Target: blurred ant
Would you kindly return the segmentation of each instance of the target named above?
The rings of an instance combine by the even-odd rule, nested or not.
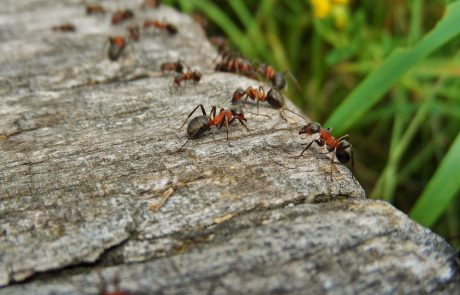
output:
[[[245,97],[246,98],[245,103],[249,97],[253,100],[257,100],[257,111],[259,107],[259,101],[267,101],[271,105],[276,108],[280,108],[284,106],[285,100],[284,102],[284,97],[280,94],[278,90],[274,88],[270,89],[266,95],[262,85],[257,89],[250,86],[245,90],[238,88],[234,93],[232,99],[232,103],[235,103]]]
[[[341,164],[347,164],[351,159],[352,170],[353,172],[354,164],[354,160],[353,156],[352,145],[348,141],[349,136],[345,135],[337,139],[331,134],[333,128],[322,128],[320,124],[316,122],[311,122],[306,125],[299,130],[299,135],[304,134],[311,135],[319,133],[320,137],[319,139],[315,139],[311,141],[297,158],[300,158],[304,153],[312,144],[314,142],[321,147],[326,146],[328,152],[333,154],[331,163],[333,163],[335,156]]]
[[[228,52],[228,42],[226,38],[219,36],[213,36],[215,37],[211,37],[210,40],[211,44],[217,48],[217,50],[219,53]]]
[[[134,295],[135,293],[130,292],[126,291],[122,291],[119,286],[120,284],[120,279],[118,275],[117,275],[112,279],[112,283],[113,287],[108,289],[108,285],[106,281],[99,272],[98,274],[101,280],[101,284],[99,292],[102,295]],[[108,290],[110,289],[115,289],[112,291]]]
[[[144,9],[148,9],[146,8],[152,9],[157,8],[161,3],[161,1],[159,0],[146,0],[142,3],[141,8]]]
[[[180,86],[182,81],[184,81],[184,82],[189,80],[195,83],[198,83],[202,78],[202,74],[198,71],[196,70],[192,71],[188,70],[187,72],[175,74],[177,75],[174,77],[173,84],[177,86]]]
[[[126,46],[126,42],[124,37],[120,36],[116,36],[114,37],[109,37],[110,46],[109,48],[108,55],[110,60],[112,61],[116,61],[122,53]]]
[[[257,68],[258,72],[262,74],[266,79],[271,81],[273,86],[273,88],[280,90],[284,88],[286,84],[285,78],[285,74],[282,72],[276,72],[276,70],[271,66],[266,64],[262,64]]]
[[[99,14],[104,14],[105,12],[104,8],[101,5],[95,4],[91,5],[88,5],[86,8],[86,12],[88,15]]]
[[[129,35],[130,39],[137,42],[140,38],[140,31],[138,26],[136,25],[137,26],[132,26],[127,28]]]
[[[247,60],[240,57],[236,57],[231,54],[227,53],[226,52],[227,56],[221,62],[217,64],[215,70],[223,72],[230,72],[240,74],[250,78],[257,79],[256,75],[255,70],[250,61]]]
[[[174,71],[178,73],[182,73],[184,69],[184,66],[180,60],[179,60],[175,62],[167,62],[160,65],[160,69],[163,73],[167,71]]]
[[[75,32],[76,30],[75,26],[73,24],[67,23],[65,24],[63,24],[51,27],[53,28],[51,29],[55,31],[68,32]]]
[[[198,24],[199,24],[202,29],[206,30],[206,29],[208,26],[208,22],[207,18],[203,15],[197,12],[193,12],[191,15],[192,19]]]
[[[204,133],[210,130],[213,125],[220,129],[224,124],[227,132],[227,142],[228,140],[228,126],[232,124],[237,119],[249,132],[249,129],[243,121],[247,121],[241,108],[232,108],[231,110],[227,110],[222,107],[216,116],[216,106],[212,106],[209,117],[206,112],[202,104],[199,104],[187,117],[182,126],[178,129],[181,129],[196,110],[200,107],[203,115],[193,118],[189,123],[187,127],[187,131],[188,139],[177,151],[179,151],[187,144],[190,139],[196,139]]]
[[[151,27],[156,28],[160,30],[164,30],[168,32],[171,35],[175,35],[178,31],[177,27],[175,25],[167,23],[160,22],[160,21],[155,20],[153,21],[145,21],[144,24],[144,29]]]
[[[111,20],[112,24],[118,24],[126,20],[134,17],[134,13],[130,10],[129,9],[125,9],[123,10],[119,10],[114,13]]]

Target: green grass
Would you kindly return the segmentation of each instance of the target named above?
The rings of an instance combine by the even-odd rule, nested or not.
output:
[[[210,30],[225,35],[236,49],[249,59],[271,64],[279,70],[290,70],[301,84],[301,90],[290,86],[288,95],[311,118],[333,128],[336,137],[348,132],[356,154],[356,176],[371,197],[388,200],[422,224],[430,227],[447,238],[460,236],[460,177],[458,172],[460,164],[460,60],[458,52],[460,45],[460,1],[444,0],[423,1],[419,0],[395,0],[388,5],[382,1],[364,0],[340,7],[335,7],[326,19],[315,17],[309,1],[249,0],[221,1],[201,0],[165,0],[187,12],[199,12],[211,20]],[[339,29],[336,22],[340,13],[348,16],[346,26]],[[460,246],[460,240],[452,239],[452,243]]]

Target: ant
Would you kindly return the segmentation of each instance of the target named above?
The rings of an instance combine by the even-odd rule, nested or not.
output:
[[[320,137],[319,139],[315,139],[311,141],[297,158],[300,158],[304,153],[312,144],[314,141],[318,146],[323,147],[325,144],[329,153],[334,152],[331,163],[333,163],[335,156],[341,164],[347,164],[351,159],[352,170],[353,172],[354,164],[354,160],[353,156],[352,145],[348,141],[349,136],[345,135],[337,139],[331,134],[333,128],[322,128],[320,124],[316,122],[311,122],[306,125],[299,130],[299,135],[304,134],[311,135],[319,133]]]
[[[128,9],[124,9],[126,10],[119,10],[114,13],[111,20],[112,24],[118,24],[126,20],[134,17],[134,13],[130,10]]]
[[[51,27],[54,31],[69,32],[75,32],[76,30],[76,29],[74,25],[69,23],[64,24]]]
[[[262,74],[266,79],[271,81],[273,86],[273,88],[280,90],[284,88],[286,84],[285,75],[283,72],[276,72],[276,71],[272,66],[265,64],[263,64],[257,68],[258,72]]]
[[[235,103],[245,97],[246,98],[245,103],[249,97],[250,98],[257,101],[257,110],[259,107],[259,101],[266,101],[275,108],[279,108],[283,107],[285,102],[283,97],[279,91],[275,88],[270,89],[266,95],[262,85],[257,89],[250,86],[245,90],[238,88],[234,93],[232,99],[232,103]]]
[[[160,65],[160,69],[163,73],[167,71],[174,71],[178,73],[182,73],[184,69],[184,66],[180,60],[179,60],[175,62],[167,62]]]
[[[86,8],[86,12],[88,15],[99,14],[104,14],[105,12],[104,8],[101,5],[95,4],[91,5],[88,5]]]
[[[130,39],[137,42],[140,38],[140,31],[138,26],[136,25],[137,26],[132,26],[127,28],[129,35]]]
[[[215,46],[216,47],[218,52],[222,54],[228,52],[228,42],[226,38],[219,36],[213,36],[215,37],[211,37],[210,40],[211,44]]]
[[[194,82],[194,83],[198,83],[202,78],[202,74],[198,71],[196,70],[192,71],[188,70],[187,72],[181,73],[177,73],[173,81],[174,85],[180,86],[182,81],[185,81],[183,82],[190,80]]]
[[[126,46],[126,42],[124,37],[120,36],[115,36],[117,37],[109,37],[110,45],[108,53],[109,59],[112,61],[116,61],[122,53]]]
[[[161,3],[161,1],[159,0],[146,0],[142,3],[141,8],[143,9],[150,8],[148,9],[153,9],[158,7]]]
[[[203,115],[193,118],[188,124],[187,128],[188,140],[176,151],[179,151],[187,144],[190,139],[196,139],[204,133],[210,130],[213,125],[220,129],[224,124],[227,132],[227,142],[228,140],[228,126],[237,120],[249,131],[249,129],[243,121],[247,121],[241,108],[234,108],[227,110],[222,107],[216,116],[216,106],[212,106],[209,117],[206,112],[202,104],[199,104],[187,117],[183,124],[179,129],[181,129],[196,110],[200,107]]]
[[[160,30],[165,30],[171,35],[175,35],[178,31],[177,27],[175,25],[167,23],[164,23],[160,21],[155,20],[153,21],[145,21],[144,24],[144,29],[147,28],[151,27],[156,28]]]
[[[253,66],[252,66],[251,62],[243,58],[234,56],[228,52],[222,53],[224,59],[216,65],[215,69],[216,71],[229,72],[241,74],[250,78],[256,79],[255,71]]]

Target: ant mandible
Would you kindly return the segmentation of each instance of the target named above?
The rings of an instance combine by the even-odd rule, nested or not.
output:
[[[162,21],[155,20],[153,21],[149,20],[144,22],[144,29],[151,27],[156,28],[160,30],[164,30],[168,32],[171,35],[175,35],[178,31],[177,27],[176,26],[172,24],[166,23],[160,22]]]
[[[248,98],[248,97],[254,100],[257,100],[257,110],[259,107],[259,101],[267,101],[271,105],[276,108],[280,108],[284,106],[284,98],[279,91],[274,88],[270,89],[266,95],[262,85],[257,89],[250,86],[245,90],[238,88],[234,93],[232,99],[232,103],[235,103],[245,97],[246,98],[245,102]]]
[[[249,129],[243,121],[247,121],[241,108],[234,108],[227,110],[222,107],[216,116],[216,106],[212,106],[209,117],[206,112],[202,104],[199,104],[187,117],[183,124],[179,129],[183,127],[187,121],[198,108],[202,108],[201,109],[203,115],[193,118],[188,124],[187,128],[188,140],[177,150],[179,151],[187,144],[190,139],[196,139],[204,133],[210,130],[213,125],[220,129],[224,124],[227,132],[227,142],[228,140],[228,126],[232,124],[237,119],[249,132]]]
[[[333,163],[335,156],[341,164],[347,164],[351,159],[352,171],[354,167],[354,161],[353,156],[352,145],[348,142],[349,136],[345,135],[337,139],[331,134],[333,128],[322,128],[320,124],[316,122],[311,122],[306,125],[299,130],[299,135],[304,134],[311,135],[319,133],[320,137],[319,139],[315,139],[308,143],[306,147],[298,157],[299,159],[304,153],[311,145],[314,141],[318,146],[323,147],[325,144],[328,152],[333,152],[333,155],[331,163]]]

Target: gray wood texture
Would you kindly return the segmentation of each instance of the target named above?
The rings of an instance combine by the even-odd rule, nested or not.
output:
[[[262,102],[258,111],[252,100],[244,106],[249,132],[238,123],[231,125],[227,143],[225,128],[213,130],[187,144],[181,152],[175,152],[187,140],[186,127],[177,130],[191,110],[201,102],[208,112],[213,105],[229,108],[231,95],[239,87],[270,85],[232,74],[213,71],[217,54],[198,25],[190,18],[166,6],[153,10],[140,10],[140,1],[101,2],[108,12],[103,16],[88,16],[83,1],[8,1],[0,9],[0,287],[0,294],[96,294],[117,289],[136,294],[319,294],[430,293],[434,292],[455,293],[459,287],[458,258],[455,251],[441,238],[417,224],[386,202],[366,200],[364,191],[346,166],[331,161],[321,148],[314,146],[300,159],[295,158],[309,139],[299,137],[298,132],[305,120],[287,111],[279,111]],[[149,19],[158,19],[176,24],[180,32],[174,37],[161,32],[143,31],[139,42],[131,42],[118,60],[113,62],[107,58],[108,36],[126,35],[126,27]],[[160,63],[179,60],[202,72],[203,81],[175,88],[172,75],[159,72]],[[135,18],[116,26],[110,24],[111,12],[124,7],[134,10]],[[53,32],[53,26],[70,22],[76,26],[76,32]],[[288,101],[286,108],[300,112]]]

